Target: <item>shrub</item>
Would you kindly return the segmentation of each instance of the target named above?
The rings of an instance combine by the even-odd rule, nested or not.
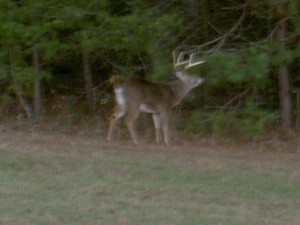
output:
[[[189,136],[206,133],[208,132],[213,135],[220,136],[225,136],[239,138],[249,138],[255,136],[263,135],[268,129],[271,125],[275,125],[277,118],[277,114],[274,112],[270,112],[263,109],[256,105],[254,102],[250,101],[245,104],[243,108],[235,108],[226,111],[220,110],[212,112],[202,112],[201,110],[197,110],[191,113],[189,117],[183,119],[182,123],[181,132],[184,136]]]

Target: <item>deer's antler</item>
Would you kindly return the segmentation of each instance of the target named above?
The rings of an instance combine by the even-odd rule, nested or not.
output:
[[[173,65],[175,69],[180,66],[185,64],[184,69],[187,69],[194,66],[201,64],[205,62],[204,60],[194,61],[196,53],[190,53],[182,51],[179,54],[177,58],[176,54],[176,50],[174,50],[173,53]],[[185,59],[186,56],[188,56],[188,59]]]

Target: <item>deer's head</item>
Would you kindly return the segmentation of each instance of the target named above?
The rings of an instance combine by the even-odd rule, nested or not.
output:
[[[184,71],[180,71],[178,69],[175,73],[176,77],[186,84],[190,86],[190,88],[192,88],[196,87],[200,85],[204,82],[204,78],[196,76],[193,76]]]
[[[197,76],[190,75],[190,74],[186,72],[186,69],[190,68],[194,66],[199,65],[205,62],[204,60],[200,60],[196,61],[195,58],[195,53],[190,54],[186,52],[180,52],[178,56],[177,56],[175,50],[173,53],[173,64],[175,72],[176,77],[186,84],[192,88],[198,86],[204,82],[204,78]]]

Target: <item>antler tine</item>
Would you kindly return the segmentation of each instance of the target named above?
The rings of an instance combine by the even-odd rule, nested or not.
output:
[[[194,66],[201,64],[205,62],[205,60],[203,60],[196,62],[192,62],[193,59],[195,54],[197,53],[191,53],[190,57],[188,61],[188,64],[183,68],[187,69]]]
[[[187,69],[194,66],[204,63],[206,61],[202,60],[197,62],[193,62],[193,59],[196,54],[194,51],[194,53],[190,53],[183,51],[180,52],[177,58],[176,55],[176,50],[174,50],[173,53],[173,63],[175,70],[178,66],[185,65],[184,68],[185,69]],[[184,58],[186,54],[189,54],[189,58],[186,60],[184,60]]]
[[[175,49],[172,54],[173,56],[173,66],[175,66],[176,62],[176,56]]]
[[[178,57],[176,57],[176,53],[177,52],[173,51],[173,60],[174,68],[175,68],[181,65],[187,64],[189,61],[190,60],[184,60],[183,62],[184,55],[185,57],[186,52],[183,51],[179,53]]]

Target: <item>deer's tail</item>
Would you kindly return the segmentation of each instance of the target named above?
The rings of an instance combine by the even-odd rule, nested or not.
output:
[[[115,86],[120,84],[123,83],[123,80],[119,77],[115,75],[112,75],[110,76],[108,82],[109,80],[110,85]]]
[[[124,83],[125,79],[121,77],[115,75],[111,75],[108,80],[109,84],[115,87],[119,85],[122,85]]]

